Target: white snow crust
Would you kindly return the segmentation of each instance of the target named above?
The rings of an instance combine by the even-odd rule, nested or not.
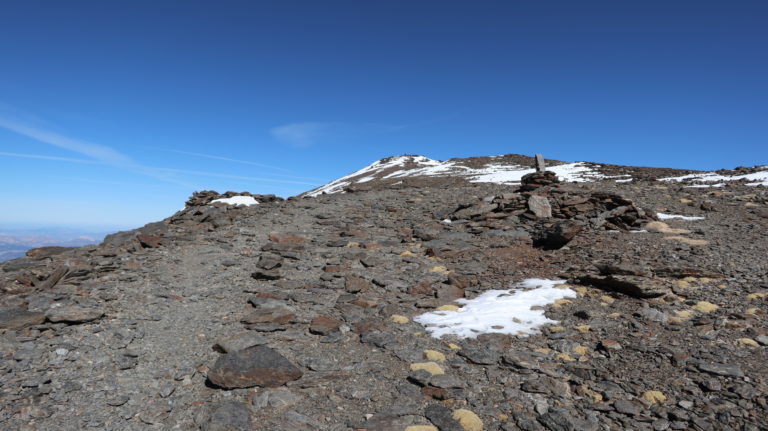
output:
[[[674,181],[676,182],[687,181],[699,183],[721,183],[725,181],[735,181],[744,180],[748,186],[757,186],[759,185],[768,186],[768,167],[762,166],[763,170],[749,174],[739,175],[720,175],[712,172],[708,172],[695,174],[691,174],[675,177],[660,178],[660,181]],[[720,187],[724,184],[717,184],[713,187]],[[704,187],[702,185],[698,187]]]
[[[498,333],[522,336],[538,333],[538,328],[544,325],[559,323],[546,317],[543,310],[532,310],[533,306],[544,306],[553,303],[559,299],[576,297],[576,292],[568,288],[555,287],[566,282],[561,280],[527,279],[508,290],[489,290],[471,300],[463,299],[456,300],[464,306],[456,311],[436,311],[423,314],[414,318],[415,321],[425,326],[427,331],[436,339],[446,335],[455,335],[461,338],[474,338],[483,333]]]
[[[692,220],[704,220],[705,218],[706,217],[696,216],[687,216],[672,214],[661,213],[657,213],[658,218],[661,220],[673,219]]]
[[[258,204],[257,200],[251,196],[245,196],[239,195],[228,198],[224,198],[218,199],[211,201],[211,203],[215,203],[219,202],[224,203],[230,205],[234,205],[238,206],[240,205],[249,206]]]

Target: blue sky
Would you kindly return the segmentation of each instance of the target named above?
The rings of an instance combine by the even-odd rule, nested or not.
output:
[[[438,159],[469,156],[540,152],[561,160],[702,169],[714,169],[768,163],[768,55],[768,1],[642,1],[414,1],[372,2],[350,1],[37,1],[5,2],[0,8],[0,209],[0,225],[76,225],[112,228],[134,227],[172,215],[194,190],[212,189],[295,195],[390,155],[419,154]]]

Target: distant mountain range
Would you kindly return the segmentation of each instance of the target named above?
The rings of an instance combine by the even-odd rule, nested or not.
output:
[[[100,232],[96,233],[90,232],[85,233],[73,229],[63,228],[52,228],[48,229],[4,229],[0,230],[0,262],[20,257],[24,255],[28,249],[47,246],[53,246],[74,247],[100,243],[103,237],[110,232]]]

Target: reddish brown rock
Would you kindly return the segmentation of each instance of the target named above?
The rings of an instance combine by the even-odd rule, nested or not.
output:
[[[356,293],[365,290],[367,290],[370,285],[368,281],[363,278],[358,276],[353,275],[345,278],[345,291],[352,293]]]
[[[49,246],[43,247],[31,249],[26,252],[26,256],[33,259],[42,259],[53,256],[58,255],[66,251],[75,249],[72,247]]]
[[[343,322],[330,316],[325,315],[321,315],[314,318],[311,322],[309,329],[311,333],[321,335],[327,335],[331,333],[339,331],[339,329]]]
[[[296,244],[305,242],[306,238],[295,234],[289,233],[278,233],[274,232],[269,234],[269,240],[275,243],[292,243]]]
[[[247,388],[256,386],[269,387],[278,387],[290,381],[297,380],[303,375],[302,371],[283,356],[271,348],[262,345],[250,347],[242,350],[222,355],[208,372],[208,379],[215,385],[226,389],[241,388]]]
[[[136,237],[142,247],[147,248],[154,248],[158,247],[162,244],[163,238],[159,236],[155,235],[147,234],[138,234]]]

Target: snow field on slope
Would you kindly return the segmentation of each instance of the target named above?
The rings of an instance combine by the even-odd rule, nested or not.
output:
[[[426,330],[436,339],[446,335],[455,335],[461,338],[474,338],[483,333],[498,333],[522,336],[538,333],[538,328],[547,324],[555,324],[559,322],[547,318],[542,310],[531,308],[551,304],[560,299],[577,297],[576,292],[568,288],[557,288],[566,281],[539,279],[527,279],[508,290],[489,290],[473,299],[460,299],[456,302],[464,305],[456,311],[435,311],[416,316],[413,320],[425,326]]]

